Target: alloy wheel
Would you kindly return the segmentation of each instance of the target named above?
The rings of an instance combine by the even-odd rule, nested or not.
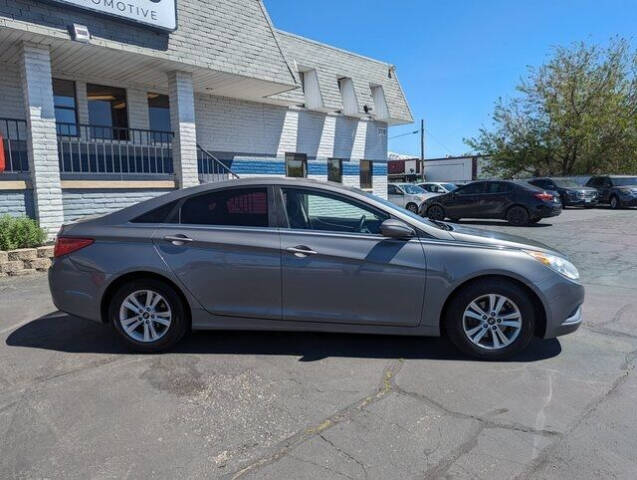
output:
[[[144,343],[154,342],[165,336],[170,327],[172,319],[172,312],[170,306],[164,297],[155,291],[149,290],[139,290],[132,293],[125,298],[120,307],[119,316],[119,321],[123,331],[131,338],[136,341]]]
[[[487,350],[500,350],[512,344],[518,337],[522,329],[522,316],[519,308],[513,301],[504,295],[496,294],[486,294],[474,299],[465,309],[462,320],[462,325],[465,335],[474,345]]]
[[[413,213],[418,213],[418,207],[414,204],[409,204],[406,209]]]
[[[427,212],[428,217],[435,220],[444,220],[445,216],[445,214],[443,208],[437,205],[433,205],[435,206],[430,207]]]

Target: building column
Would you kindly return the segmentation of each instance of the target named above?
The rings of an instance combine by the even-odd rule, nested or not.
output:
[[[168,72],[169,95],[171,127],[174,132],[173,145],[173,162],[178,188],[182,188],[199,185],[197,155],[197,147],[195,117],[195,107],[192,74],[180,71]]]
[[[50,240],[55,236],[63,222],[63,207],[58,155],[56,128],[52,83],[50,53],[48,46],[37,45],[24,42],[21,49],[21,69],[28,134],[27,146],[36,217],[41,227],[45,229]]]

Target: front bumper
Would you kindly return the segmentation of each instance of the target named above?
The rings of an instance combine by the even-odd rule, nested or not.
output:
[[[599,202],[598,197],[591,198],[585,197],[583,198],[567,198],[564,204],[562,205],[567,206],[596,206]]]
[[[571,333],[578,329],[582,322],[582,307],[585,296],[585,292],[584,287],[580,284],[569,280],[556,273],[554,276],[541,284],[540,287],[544,297],[543,300],[546,316],[546,328],[544,334],[544,338],[553,338]]]

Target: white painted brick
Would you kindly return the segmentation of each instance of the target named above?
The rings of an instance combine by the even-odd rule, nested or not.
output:
[[[174,170],[180,188],[198,185],[197,142],[195,119],[195,105],[192,74],[185,72],[173,71],[168,74],[169,94],[171,125],[175,135],[173,141],[173,156]]]

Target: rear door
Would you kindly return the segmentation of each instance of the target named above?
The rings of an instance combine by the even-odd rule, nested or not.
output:
[[[177,207],[178,215],[173,218],[174,224],[160,224],[154,232],[154,242],[158,252],[183,284],[208,312],[217,315],[280,320],[281,316],[281,299],[280,242],[277,227],[273,226],[272,187],[258,186],[219,189],[189,197],[181,201]]]
[[[510,199],[513,188],[512,185],[507,182],[497,181],[491,181],[487,183],[487,191],[482,195],[480,203],[481,214],[489,217],[498,216],[502,216],[510,204]]]
[[[480,202],[486,190],[486,182],[474,182],[461,187],[446,196],[447,200],[445,205],[445,209],[448,217],[455,218],[460,218],[477,217],[481,216],[481,209]]]
[[[326,323],[402,326],[417,326],[420,322],[423,308],[426,274],[424,250],[418,239],[390,239],[381,235],[379,229],[381,223],[390,216],[386,213],[348,196],[319,189],[281,187],[281,210],[285,213],[281,230],[283,319],[288,321]]]

